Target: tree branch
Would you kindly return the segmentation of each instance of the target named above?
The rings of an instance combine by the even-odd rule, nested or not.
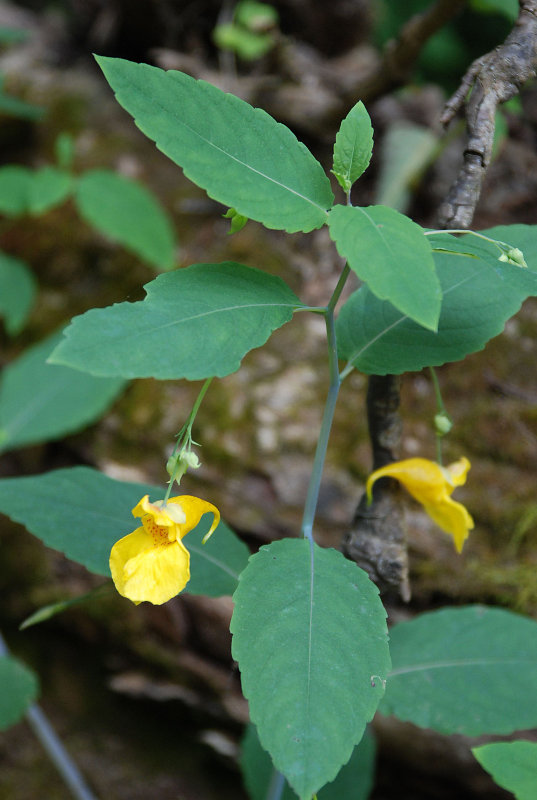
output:
[[[535,76],[537,67],[537,0],[519,0],[519,16],[512,30],[504,43],[489,53],[473,62],[463,79],[459,88],[446,104],[441,120],[445,126],[451,121],[464,104],[470,90],[471,94],[466,104],[467,142],[464,154],[464,162],[460,172],[439,212],[440,225],[447,228],[467,228],[470,224],[481,192],[483,180],[491,158],[495,124],[495,113],[498,105],[513,97],[527,80]]]
[[[411,598],[408,577],[408,558],[403,510],[401,505],[399,485],[394,479],[379,479],[373,488],[373,503],[369,505],[364,494],[361,499],[351,527],[342,543],[343,553],[366,571],[382,592],[397,590],[405,602]],[[372,375],[369,379],[367,398],[368,424],[373,456],[373,468],[377,469],[395,460],[400,441],[402,424],[399,413],[400,377],[391,375],[383,376]]]

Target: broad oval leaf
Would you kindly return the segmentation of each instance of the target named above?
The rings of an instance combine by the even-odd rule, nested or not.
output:
[[[38,682],[35,673],[16,658],[10,655],[0,655],[0,730],[4,730],[16,723],[21,719],[32,702],[36,699],[38,692]]]
[[[0,511],[25,527],[48,546],[62,552],[68,557],[84,565],[89,571],[110,577],[109,564],[110,550],[116,541],[138,527],[139,523],[130,512],[146,493],[152,500],[164,497],[164,489],[144,484],[120,482],[86,466],[56,470],[42,475],[0,479]],[[189,593],[216,596],[234,593],[239,574],[247,563],[249,550],[222,521],[206,545],[202,545],[201,541],[210,523],[204,518],[184,541],[191,554],[191,579],[186,588]]]
[[[426,366],[437,366],[462,359],[469,354],[482,349],[489,339],[501,333],[507,320],[518,311],[524,299],[537,293],[537,272],[500,261],[495,257],[489,260],[448,253],[434,253],[443,296],[442,307],[437,333],[431,332],[418,325],[391,304],[379,300],[364,286],[351,296],[342,309],[337,322],[338,348],[339,356],[364,373],[384,375],[419,370]]]
[[[83,218],[101,232],[128,248],[158,269],[167,270],[174,267],[176,243],[172,226],[167,214],[152,194],[140,183],[108,170],[93,170],[85,173],[78,181],[75,198],[79,210]]]
[[[337,205],[331,211],[329,217],[329,228],[339,254],[347,260],[350,267],[379,299],[387,300],[402,312],[421,325],[436,331],[441,305],[441,292],[430,245],[421,227],[395,210],[382,206],[372,206],[365,208]]]
[[[444,733],[458,733],[470,736],[485,734],[506,734],[519,730],[537,727],[537,622],[505,610],[480,606],[449,609],[423,614],[411,621],[395,625],[390,631],[390,649],[393,667],[387,681],[386,692],[379,709],[383,714],[392,714],[403,720]]]
[[[118,101],[134,117],[137,127],[157,144],[158,148],[182,168],[188,178],[207,191],[210,197],[234,209],[241,215],[260,222],[269,228],[308,232],[326,223],[326,213],[334,200],[328,178],[315,158],[287,127],[277,122],[265,112],[209,84],[176,71],[165,71],[151,66],[108,57],[96,58]]]
[[[269,752],[276,768],[283,773],[300,798],[307,800],[326,783],[333,780],[363,735],[367,722],[372,718],[383,692],[383,681],[390,664],[386,633],[385,611],[378,596],[378,590],[365,573],[335,550],[321,548],[301,539],[285,539],[261,548],[242,573],[234,597],[235,608],[231,625],[233,636],[232,652],[240,667],[243,691],[249,702],[251,718],[256,726],[262,746]]]
[[[24,326],[33,305],[37,290],[37,283],[31,271],[25,262],[0,252],[0,316],[4,317],[4,322],[7,333],[12,336],[16,335]]]
[[[472,749],[473,754],[481,765],[493,778],[498,785],[514,794],[517,800],[534,800],[537,796],[537,743],[526,741],[515,741],[511,742],[500,742],[483,745]]]
[[[367,729],[359,744],[354,748],[350,760],[343,766],[333,782],[325,785],[316,795],[319,800],[368,800],[374,781],[375,763],[375,739]],[[262,748],[254,725],[250,724],[242,740],[240,764],[244,780],[250,800],[267,800],[269,788],[275,779],[275,772],[269,754]],[[286,782],[280,800],[296,800],[296,794]]]
[[[27,350],[17,359],[4,369],[0,384],[0,452],[57,438],[76,431],[98,418],[108,408],[125,386],[125,381],[117,378],[96,378],[90,375],[83,375],[66,367],[48,364],[46,360],[61,338],[61,334],[56,333]]]
[[[373,130],[369,115],[362,101],[359,101],[351,110],[342,122],[336,137],[333,159],[333,173],[345,192],[349,191],[354,183],[362,174],[368,166],[371,158],[373,146]]]
[[[145,286],[147,296],[143,302],[117,304],[105,309],[94,309],[75,319],[65,331],[66,338],[53,353],[51,362],[63,364],[97,375],[119,375],[125,377],[185,378],[193,380],[215,376],[222,377],[238,369],[242,358],[250,350],[263,344],[274,330],[290,320],[294,310],[302,305],[290,288],[279,278],[233,262],[218,264],[197,264],[178,271],[160,276]]]

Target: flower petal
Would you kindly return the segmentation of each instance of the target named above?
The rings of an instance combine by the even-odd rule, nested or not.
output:
[[[448,475],[448,482],[454,487],[462,485],[466,482],[467,474],[470,468],[470,462],[466,457],[462,457],[457,461],[447,466],[444,470]]]
[[[190,578],[189,562],[191,557],[180,540],[155,547],[152,539],[142,527],[117,542],[112,549],[110,559],[110,568],[116,588],[121,595],[136,603],[147,601],[157,605],[167,602],[183,590]]]
[[[171,517],[167,511],[167,506],[160,501],[152,504],[149,500],[149,496],[145,495],[139,502],[132,511],[133,516],[138,517],[142,517],[147,514],[150,514],[156,525],[170,527],[176,525],[178,520]],[[169,502],[175,501],[179,498],[173,498]],[[186,516],[179,521],[185,522]],[[177,511],[175,511],[174,516],[177,516]]]
[[[382,477],[393,477],[403,484],[406,490],[419,502],[423,504],[438,501],[444,496],[446,489],[446,478],[440,465],[427,459],[419,458],[413,458],[391,463],[373,472],[369,477],[366,484],[366,493],[370,500],[372,487],[375,481]]]
[[[220,520],[220,514],[218,509],[212,504],[195,496],[183,495],[176,498],[171,498],[169,502],[180,502],[181,507],[186,515],[186,522],[178,526],[178,537],[182,538],[194,528],[197,526],[204,513],[212,513],[214,518],[211,527],[203,539],[204,544],[216,528]]]
[[[447,533],[452,534],[457,552],[461,553],[465,541],[469,535],[469,531],[474,528],[474,521],[464,505],[455,501],[451,497],[446,497],[443,503],[432,505],[425,505],[424,508],[427,513],[439,527]]]

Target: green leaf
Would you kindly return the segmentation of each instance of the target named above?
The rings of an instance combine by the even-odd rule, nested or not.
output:
[[[422,228],[395,210],[382,206],[372,206],[365,208],[338,205],[333,208],[329,216],[329,226],[331,235],[341,256],[347,259],[350,267],[379,299],[389,300],[395,307],[421,325],[436,331],[441,305],[441,292],[430,245],[425,236]]]
[[[19,216],[25,214],[37,215],[45,212],[64,201],[71,191],[71,176],[65,171],[52,166],[47,166],[35,171],[22,166],[7,166],[0,169],[0,212],[10,216]]]
[[[153,500],[163,498],[165,489],[144,484],[120,482],[87,467],[77,467],[57,470],[41,475],[19,478],[0,479],[0,512],[23,525],[48,546],[62,552],[68,557],[84,565],[89,571],[109,577],[109,554],[114,543],[140,525],[130,512],[146,493]],[[222,521],[207,543],[202,546],[201,541],[208,528],[207,520],[203,519],[184,541],[191,554],[191,568],[192,578],[187,587],[188,593],[215,596],[232,593],[236,587],[239,573],[247,563],[248,549]]]
[[[27,212],[28,204],[28,199],[33,178],[33,172],[28,168],[20,166],[5,166],[0,169],[0,213],[10,216],[17,216],[22,215]]]
[[[51,362],[64,364],[99,375],[120,375],[124,377],[186,378],[192,380],[215,376],[222,377],[238,369],[242,358],[250,350],[263,344],[274,330],[290,320],[294,309],[302,305],[297,297],[280,278],[233,262],[218,264],[197,264],[172,273],[161,275],[145,286],[147,298],[136,303],[122,303],[103,309],[94,309],[74,319],[65,332],[66,339],[54,351]]]
[[[372,718],[383,692],[383,680],[389,667],[389,655],[386,638],[385,612],[378,596],[378,590],[363,571],[336,551],[313,546],[313,553],[307,540],[285,539],[261,548],[242,573],[234,596],[235,608],[231,625],[233,636],[232,652],[241,670],[243,692],[249,702],[251,718],[256,725],[262,746],[269,752],[277,769],[283,773],[300,798],[307,800],[326,783],[333,780],[363,735],[367,722]]]
[[[171,221],[164,210],[153,195],[140,183],[108,170],[93,170],[85,173],[78,182],[75,198],[81,216],[91,225],[103,233],[131,250],[137,255],[158,269],[167,270],[175,267],[175,255],[176,243]]]
[[[23,327],[32,308],[36,295],[37,285],[32,273],[25,262],[0,252],[0,316],[3,316],[6,330],[10,337],[18,334]]]
[[[333,196],[328,179],[321,166],[303,144],[299,143],[292,132],[260,109],[255,109],[242,100],[211,85],[175,71],[165,72],[155,67],[107,57],[97,57],[98,62],[121,105],[133,116],[139,128],[170,158],[181,167],[188,178],[207,191],[210,197],[236,210],[241,215],[258,221],[271,228],[306,232],[322,226],[326,221],[326,211],[333,204]]]
[[[437,333],[430,332],[419,326],[389,303],[380,301],[365,286],[354,293],[341,310],[337,325],[339,355],[361,371],[370,374],[397,374],[455,361],[483,348],[489,339],[501,333],[507,319],[517,312],[526,296],[537,294],[537,272],[499,261],[497,255],[484,259],[440,252],[433,254],[443,293],[442,308]]]
[[[36,698],[38,693],[38,682],[35,673],[16,658],[9,655],[1,655],[0,660],[0,730],[4,730],[16,723],[23,717],[27,709]]]
[[[373,146],[373,130],[368,112],[360,100],[351,110],[342,122],[336,137],[333,158],[333,173],[344,191],[348,192],[354,183],[363,173],[370,163]]]
[[[274,46],[275,40],[273,36],[267,33],[257,33],[249,30],[235,23],[231,22],[216,26],[213,30],[213,38],[217,47],[234,52],[241,58],[247,60],[253,60],[261,58],[264,55]]]
[[[348,763],[344,765],[333,782],[326,785],[316,794],[319,800],[367,800],[373,785],[375,761],[375,740],[367,729],[359,744],[355,747]],[[246,788],[251,800],[267,800],[269,787],[275,773],[270,757],[266,751],[262,748],[254,725],[249,725],[242,742],[240,763]],[[296,795],[286,783],[280,800],[296,800]]]
[[[42,342],[26,350],[23,355],[4,369],[0,385],[0,451],[57,438],[78,430],[101,416],[125,386],[124,380],[111,378],[103,379],[81,374],[68,368],[47,364],[47,358],[59,341],[61,334],[56,333]]]
[[[537,743],[525,741],[513,741],[488,744],[473,748],[472,752],[483,768],[490,773],[496,783],[503,788],[513,793],[518,800],[534,800],[537,796]]]
[[[505,610],[480,606],[467,606],[423,614],[411,621],[398,624],[390,630],[392,669],[387,682],[386,691],[379,710],[419,726],[450,734],[457,733],[472,736],[484,734],[507,734],[517,730],[537,727],[537,622]]]
[[[60,204],[69,196],[72,185],[72,177],[68,172],[53,166],[46,166],[33,172],[27,201],[28,205],[27,209],[30,214],[35,215],[41,214]]]

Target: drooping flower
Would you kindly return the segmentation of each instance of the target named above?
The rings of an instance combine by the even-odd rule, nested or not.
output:
[[[369,477],[366,484],[366,491],[369,502],[371,501],[372,487],[375,481],[383,477],[391,477],[400,481],[405,488],[424,508],[427,513],[439,527],[453,536],[456,549],[460,554],[464,543],[474,525],[474,521],[465,507],[451,498],[454,488],[465,483],[470,464],[469,460],[464,457],[444,468],[437,463],[424,458],[412,458],[392,463],[373,472]]]
[[[181,539],[199,523],[203,514],[210,512],[214,518],[210,529],[201,542],[206,542],[220,521],[219,511],[214,505],[197,497],[186,495],[170,498],[166,504],[162,501],[151,503],[147,494],[140,501],[132,511],[133,517],[141,517],[142,525],[113,545],[110,556],[110,569],[117,592],[136,603],[147,601],[157,605],[167,602],[183,590],[190,578],[190,555]]]

